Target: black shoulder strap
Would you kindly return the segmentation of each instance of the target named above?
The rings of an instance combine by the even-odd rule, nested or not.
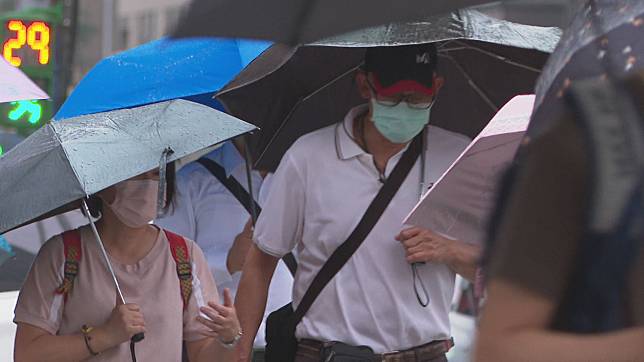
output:
[[[254,203],[254,207],[258,214],[261,213],[261,208],[259,205],[239,182],[233,177],[228,177],[226,174],[225,169],[216,162],[210,159],[203,157],[196,161],[209,171],[238,201],[246,210],[250,214],[252,215],[252,203]],[[282,259],[287,266],[292,275],[295,275],[297,267],[297,262],[291,252],[283,257]]]
[[[421,152],[423,132],[412,141],[412,142],[365,212],[360,221],[345,242],[337,248],[319,271],[304,295],[295,312],[292,322],[297,325],[309,309],[317,297],[334,276],[338,273],[359,247],[374,227],[413,167]]]
[[[238,181],[233,177],[228,177],[226,174],[225,169],[216,162],[207,158],[201,158],[196,161],[209,171],[221,184],[225,186],[228,190],[239,202],[247,211],[250,214],[252,214],[252,202],[258,213],[261,212],[261,208],[258,204]]]

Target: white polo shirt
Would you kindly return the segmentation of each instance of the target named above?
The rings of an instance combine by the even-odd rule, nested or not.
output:
[[[296,329],[296,337],[326,341],[340,341],[353,345],[368,345],[378,353],[407,349],[436,340],[450,338],[450,328],[448,314],[453,294],[455,275],[446,265],[427,263],[418,269],[428,289],[431,301],[426,309],[418,303],[414,292],[411,268],[405,259],[405,250],[394,238],[402,228],[404,218],[419,200],[420,158],[368,237],[344,267],[325,288]],[[352,109],[343,122],[314,132],[299,139],[284,156],[273,178],[271,190],[255,230],[255,243],[266,253],[279,257],[296,248],[299,264],[293,291],[294,306],[298,304],[315,276],[332,253],[351,233],[382,185],[372,157],[354,142],[350,135],[355,117],[366,110],[366,105]],[[429,127],[426,160],[426,182],[435,182],[470,142],[468,138],[436,127]],[[384,175],[389,175],[402,155],[403,150],[389,161]]]
[[[202,249],[215,280],[219,294],[222,295],[224,288],[229,288],[234,296],[238,287],[241,271],[231,275],[228,271],[226,263],[228,253],[233,244],[235,238],[243,229],[250,216],[246,210],[232,194],[202,165],[194,162],[187,165],[178,172],[174,208],[170,213],[155,221],[157,225],[177,233],[197,242]],[[248,191],[247,180],[244,160],[232,143],[229,142],[205,156],[216,162],[225,169],[227,176],[232,176]],[[291,301],[291,292],[293,279],[284,263],[280,262],[272,280],[265,317],[272,311],[278,309]],[[252,175],[253,191],[261,206],[268,188],[259,173],[254,171]],[[263,326],[255,338],[255,346],[260,347],[265,346]]]

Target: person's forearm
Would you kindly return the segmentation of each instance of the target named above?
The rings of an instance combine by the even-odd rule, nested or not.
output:
[[[482,247],[460,241],[455,241],[455,243],[451,249],[448,265],[453,271],[469,281],[475,281],[476,273],[478,267],[481,253],[481,248]]]
[[[198,357],[195,362],[234,362],[236,359],[236,353],[234,348],[228,349],[223,346],[214,338],[209,338],[209,340],[199,351]]]
[[[42,361],[53,362],[79,361],[92,357],[85,343],[84,338],[82,334],[58,336],[46,334],[38,337],[31,341],[26,346],[22,343],[16,344],[14,357],[16,362]],[[90,345],[93,351],[99,353],[113,347],[104,334],[99,329],[91,333],[92,338]]]
[[[249,357],[252,351],[253,343],[258,329],[262,321],[264,315],[270,282],[278,259],[268,261],[261,251],[253,245],[247,256],[247,260],[244,266],[240,283],[236,296],[235,305],[243,334],[238,347],[238,361],[246,361]]]
[[[608,334],[584,335],[579,335],[541,330],[511,330],[487,336],[484,330],[479,337],[475,353],[475,362],[519,362],[523,361],[538,362],[562,361],[597,362],[622,361],[634,361],[644,357],[644,328],[636,328]]]

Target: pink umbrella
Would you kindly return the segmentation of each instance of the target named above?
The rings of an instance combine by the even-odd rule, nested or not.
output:
[[[24,100],[47,99],[50,97],[42,90],[19,69],[11,65],[3,59],[0,59],[0,103]]]
[[[484,241],[488,218],[492,210],[496,194],[496,186],[502,173],[513,159],[528,126],[535,99],[534,95],[522,95],[514,98],[504,106],[425,195],[406,219],[405,224],[428,228],[447,237],[478,244]]]

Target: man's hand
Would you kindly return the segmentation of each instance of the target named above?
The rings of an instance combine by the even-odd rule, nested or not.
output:
[[[237,316],[232,297],[228,288],[224,289],[224,290],[224,304],[220,305],[212,301],[208,303],[209,307],[202,307],[200,311],[208,317],[208,319],[198,315],[197,320],[204,325],[210,330],[202,333],[206,336],[218,338],[221,342],[226,343],[233,341],[236,336],[242,331]]]
[[[230,274],[237,272],[242,270],[249,250],[253,242],[253,229],[251,220],[249,219],[241,233],[236,236],[233,245],[228,253],[227,260],[227,267]]]
[[[396,236],[396,240],[400,241],[406,252],[406,258],[409,263],[420,263],[425,262],[440,263],[448,265],[452,270],[470,281],[474,281],[481,251],[481,247],[458,240],[453,240],[442,236],[430,230],[417,227],[411,227],[401,231],[399,235]]]
[[[446,264],[451,263],[453,256],[452,249],[458,241],[449,239],[439,235],[430,230],[417,227],[413,227],[403,230],[396,236],[396,240],[400,241],[405,249],[408,263],[430,262]]]

